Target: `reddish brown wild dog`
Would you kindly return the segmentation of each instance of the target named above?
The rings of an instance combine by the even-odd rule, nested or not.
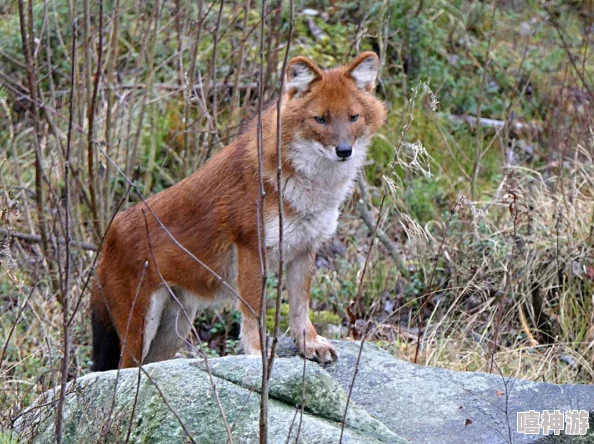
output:
[[[262,279],[257,230],[259,190],[257,127],[254,121],[236,140],[213,157],[200,169],[177,184],[147,199],[148,206],[141,202],[115,218],[104,240],[91,295],[94,370],[100,371],[117,368],[122,354],[122,368],[172,358],[188,335],[197,311],[204,306],[235,301],[242,313],[241,340],[246,355],[261,354],[257,317],[260,312]],[[281,151],[283,186],[283,255],[286,267],[291,333],[300,351],[306,358],[327,362],[338,358],[331,343],[317,334],[308,316],[310,287],[317,248],[335,232],[341,203],[350,192],[355,178],[363,164],[371,137],[385,120],[385,106],[373,95],[379,63],[376,53],[364,52],[347,65],[324,71],[306,57],[294,57],[288,64],[282,107]],[[276,104],[262,112],[263,136],[263,178],[266,195],[265,220],[267,258],[270,271],[278,269],[279,249],[279,219],[276,169],[277,109]],[[171,240],[170,235],[232,287],[250,307],[239,301],[235,293]],[[166,232],[153,215],[157,217],[170,233]]]

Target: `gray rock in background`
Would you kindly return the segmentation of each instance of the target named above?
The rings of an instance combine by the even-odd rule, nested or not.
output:
[[[460,373],[442,369],[418,366],[396,359],[382,350],[366,342],[360,361],[345,426],[343,443],[411,442],[418,443],[533,443],[540,437],[516,433],[516,412],[523,411],[594,409],[594,386],[536,383],[481,373]],[[361,343],[341,341],[335,342],[340,354],[338,362],[323,367],[311,362],[305,362],[297,356],[290,339],[281,342],[270,385],[269,422],[269,443],[294,442],[299,428],[299,442],[316,443],[338,443],[341,432],[341,423]],[[197,443],[226,443],[227,435],[205,365],[201,360],[174,360],[144,366],[151,379],[141,375],[129,442],[172,443],[188,442],[187,434],[180,424],[180,420]],[[65,409],[65,443],[95,442],[103,432],[110,442],[125,442],[135,401],[138,369],[120,370],[113,412],[108,422],[117,371],[89,374],[70,384]],[[219,400],[223,408],[235,442],[242,443],[258,442],[259,398],[261,363],[259,357],[231,356],[209,361]],[[48,392],[37,400],[35,405],[18,420],[15,428],[22,440],[43,443],[54,442],[54,420],[51,402],[52,393]],[[305,413],[300,427],[299,405],[305,397]],[[568,438],[544,438],[544,442],[570,442]],[[586,437],[572,442],[592,442]]]

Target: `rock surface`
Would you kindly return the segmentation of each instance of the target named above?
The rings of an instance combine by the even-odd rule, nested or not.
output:
[[[363,349],[343,431],[343,443],[411,442],[418,443],[533,443],[540,437],[516,433],[516,412],[523,411],[594,409],[594,386],[536,383],[480,373],[460,373],[442,369],[417,366],[397,359],[367,342]],[[129,442],[172,443],[192,442],[209,443],[227,442],[227,431],[218,405],[224,410],[228,427],[232,430],[233,442],[242,443],[258,442],[259,394],[261,360],[240,355],[208,360],[216,391],[215,395],[205,363],[200,360],[174,360],[145,366],[146,374],[135,369],[88,374],[69,385],[65,408],[64,443],[95,441],[103,434],[109,442],[125,442],[129,433]],[[323,367],[297,357],[290,341],[283,341],[279,350],[270,385],[269,420],[269,443],[299,442],[316,443],[339,443],[342,421],[361,343],[340,341],[334,342],[340,354],[339,362]],[[22,440],[43,443],[54,442],[54,417],[50,403],[53,393],[49,392],[37,400],[35,405],[16,422],[16,429]],[[305,407],[302,419],[299,407],[303,399]],[[554,443],[558,438],[546,437],[546,443]],[[578,442],[592,442],[590,436]]]

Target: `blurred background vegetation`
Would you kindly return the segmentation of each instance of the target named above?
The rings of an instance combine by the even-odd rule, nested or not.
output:
[[[382,61],[377,93],[389,106],[388,122],[374,139],[359,187],[345,205],[336,237],[319,251],[312,293],[312,319],[330,337],[368,338],[398,356],[422,364],[469,371],[487,371],[548,382],[594,383],[593,240],[594,217],[593,0],[479,0],[327,0],[316,2],[294,1],[294,32],[289,54],[309,56],[324,68],[347,62],[361,50],[376,50]],[[138,201],[121,173],[125,173],[144,196],[160,191],[193,172],[238,133],[242,123],[257,113],[259,68],[263,63],[265,103],[278,97],[279,75],[289,36],[289,2],[224,1],[48,0],[43,2],[0,0],[0,387],[1,421],[5,425],[40,392],[57,385],[62,351],[62,314],[65,250],[65,158],[70,138],[71,271],[68,292],[71,313],[72,350],[71,377],[90,371],[90,326],[86,285],[104,231],[120,203],[125,209]],[[211,356],[238,352],[238,313],[231,308],[201,313],[195,325]],[[287,306],[283,306],[281,328],[286,329]],[[261,24],[264,30],[263,54],[260,58]],[[269,279],[271,302],[276,278]],[[200,355],[189,346],[182,355]]]

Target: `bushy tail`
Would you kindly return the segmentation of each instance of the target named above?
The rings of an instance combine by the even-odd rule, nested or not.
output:
[[[104,371],[117,369],[120,361],[120,339],[114,326],[107,306],[105,297],[96,282],[93,286],[91,298],[92,328],[93,362],[92,371]]]

